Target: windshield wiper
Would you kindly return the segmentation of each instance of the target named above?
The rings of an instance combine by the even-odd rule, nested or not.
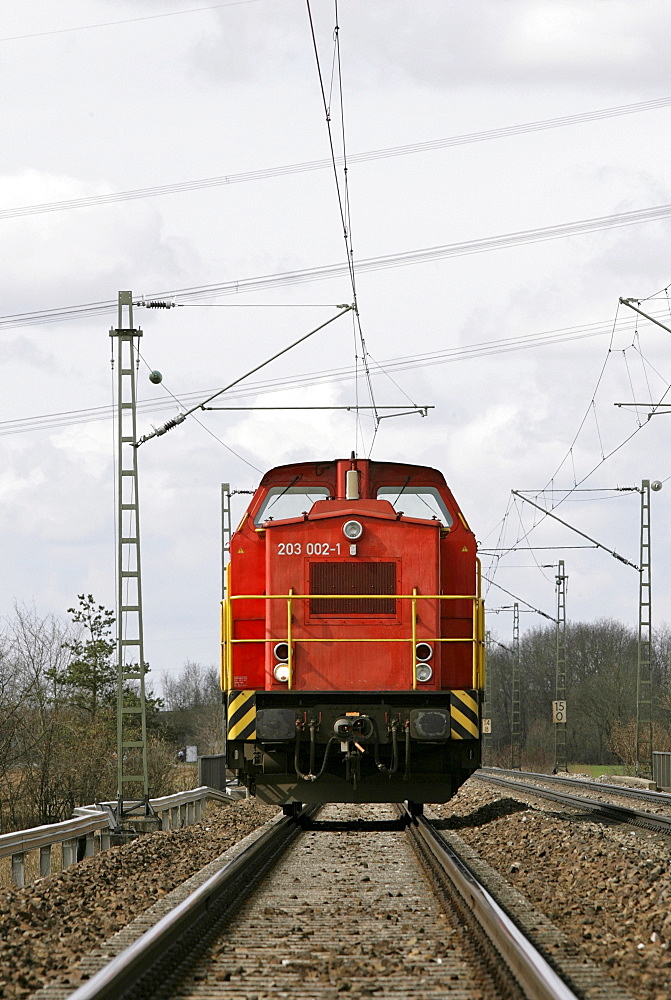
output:
[[[266,512],[268,510],[284,495],[303,477],[299,473],[275,498],[270,502],[266,508]]]

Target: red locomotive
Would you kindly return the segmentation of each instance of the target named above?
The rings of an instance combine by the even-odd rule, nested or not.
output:
[[[289,813],[305,802],[412,802],[446,802],[480,763],[479,709],[484,683],[483,613],[475,539],[440,472],[421,466],[352,459],[294,464],[274,468],[264,476],[232,540],[222,616],[222,679],[227,715],[227,763],[260,800],[281,804]]]

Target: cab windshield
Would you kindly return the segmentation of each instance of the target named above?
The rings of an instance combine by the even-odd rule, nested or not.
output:
[[[377,491],[377,499],[383,499],[389,501],[397,512],[401,512],[410,517],[428,519],[438,519],[444,526],[449,527],[453,524],[453,519],[436,487],[406,485],[400,484],[393,486],[380,486]]]
[[[305,512],[309,512],[314,502],[329,498],[329,490],[325,487],[302,485],[295,486],[276,486],[270,488],[259,509],[254,519],[254,525],[258,526],[268,520],[278,520],[299,517]]]

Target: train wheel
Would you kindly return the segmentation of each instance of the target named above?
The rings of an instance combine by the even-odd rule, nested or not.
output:
[[[423,815],[424,809],[424,803],[408,800],[407,805],[409,813],[413,816]]]

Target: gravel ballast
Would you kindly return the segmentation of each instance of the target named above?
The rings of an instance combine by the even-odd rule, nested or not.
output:
[[[671,995],[671,881],[670,864],[671,840],[661,835],[611,824],[598,823],[579,812],[527,795],[507,792],[479,781],[471,781],[447,804],[433,808],[461,838],[553,921],[573,944],[598,965],[606,967],[614,979],[636,1000],[667,1000]]]
[[[153,833],[103,853],[25,887],[4,890],[0,899],[0,922],[4,931],[0,940],[0,996],[13,1000],[19,1000],[60,975],[87,953],[251,831],[276,814],[276,809],[249,799],[213,808],[202,822],[176,831]]]
[[[446,805],[433,807],[443,822],[546,915],[584,956],[607,969],[614,980],[635,1000],[667,1000],[671,995],[671,839],[647,831],[595,822],[589,815],[518,792],[511,794],[480,781],[471,781]],[[3,934],[0,943],[0,996],[19,1000],[58,977],[98,945],[277,812],[274,808],[245,800],[213,810],[202,823],[180,830],[141,837],[21,889],[4,889],[0,901]]]

